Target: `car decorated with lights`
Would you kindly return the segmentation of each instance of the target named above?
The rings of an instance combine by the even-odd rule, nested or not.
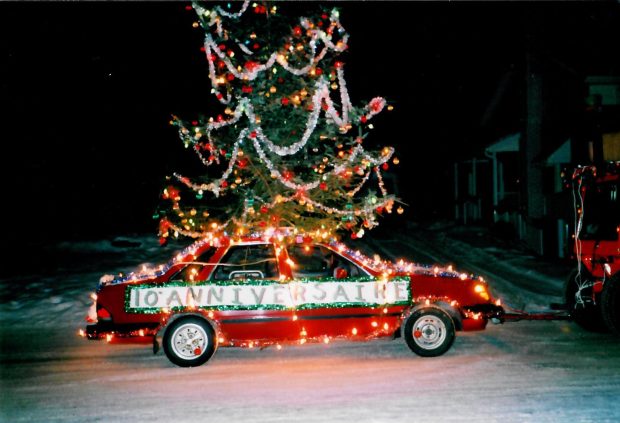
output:
[[[389,263],[376,256],[371,258],[340,243],[320,243],[298,236],[287,242],[275,237],[232,239],[225,237],[208,237],[189,246],[166,265],[116,278],[102,278],[87,318],[89,325],[80,333],[89,339],[105,339],[109,342],[152,341],[155,354],[163,343],[164,354],[175,364],[184,367],[197,366],[207,362],[220,346],[260,347],[317,342],[328,343],[338,339],[367,340],[385,337],[398,338],[402,336],[413,353],[426,357],[439,356],[451,347],[456,331],[483,330],[490,319],[501,321],[504,311],[499,302],[493,299],[484,280],[446,268],[423,266],[405,262]]]

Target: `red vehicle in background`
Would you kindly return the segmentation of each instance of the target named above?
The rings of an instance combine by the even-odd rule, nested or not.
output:
[[[273,346],[279,348],[286,343],[329,342],[337,339],[366,340],[384,337],[403,337],[411,350],[421,356],[439,356],[452,346],[456,331],[483,330],[489,319],[502,319],[505,310],[490,295],[487,284],[480,278],[458,273],[449,268],[416,265],[403,262],[387,263],[378,257],[370,258],[339,243],[323,244],[296,237],[287,244],[274,235],[239,239],[220,237],[201,240],[193,244],[167,264],[153,271],[102,280],[98,286],[96,300],[87,319],[90,323],[83,334],[89,339],[126,340],[152,340],[156,353],[161,342],[168,358],[177,365],[186,367],[204,364],[220,346],[258,347]]]
[[[605,165],[580,167],[575,170],[572,176],[573,193],[575,201],[575,216],[574,251],[577,261],[577,266],[568,279],[565,292],[567,305],[572,318],[581,326],[592,331],[610,331],[620,336],[620,200],[619,196],[620,180],[620,162],[610,162]]]

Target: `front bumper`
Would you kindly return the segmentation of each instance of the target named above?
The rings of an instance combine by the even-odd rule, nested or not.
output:
[[[479,304],[471,306],[462,307],[466,317],[477,319],[491,320],[495,323],[501,323],[505,320],[504,317],[506,313],[502,306],[491,303],[487,303],[483,304]]]

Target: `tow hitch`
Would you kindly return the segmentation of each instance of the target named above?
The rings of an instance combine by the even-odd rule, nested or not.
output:
[[[514,309],[504,305],[504,312],[499,316],[495,316],[491,318],[491,321],[496,324],[500,324],[506,322],[515,322],[524,320],[528,320],[532,321],[537,320],[545,320],[549,321],[554,320],[570,320],[571,316],[566,306],[567,305],[551,303],[550,306],[550,310],[545,310],[529,312]]]

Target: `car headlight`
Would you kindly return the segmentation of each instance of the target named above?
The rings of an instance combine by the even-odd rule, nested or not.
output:
[[[490,298],[489,294],[485,285],[481,284],[476,284],[474,287],[474,292],[475,292],[479,295],[487,302]]]

